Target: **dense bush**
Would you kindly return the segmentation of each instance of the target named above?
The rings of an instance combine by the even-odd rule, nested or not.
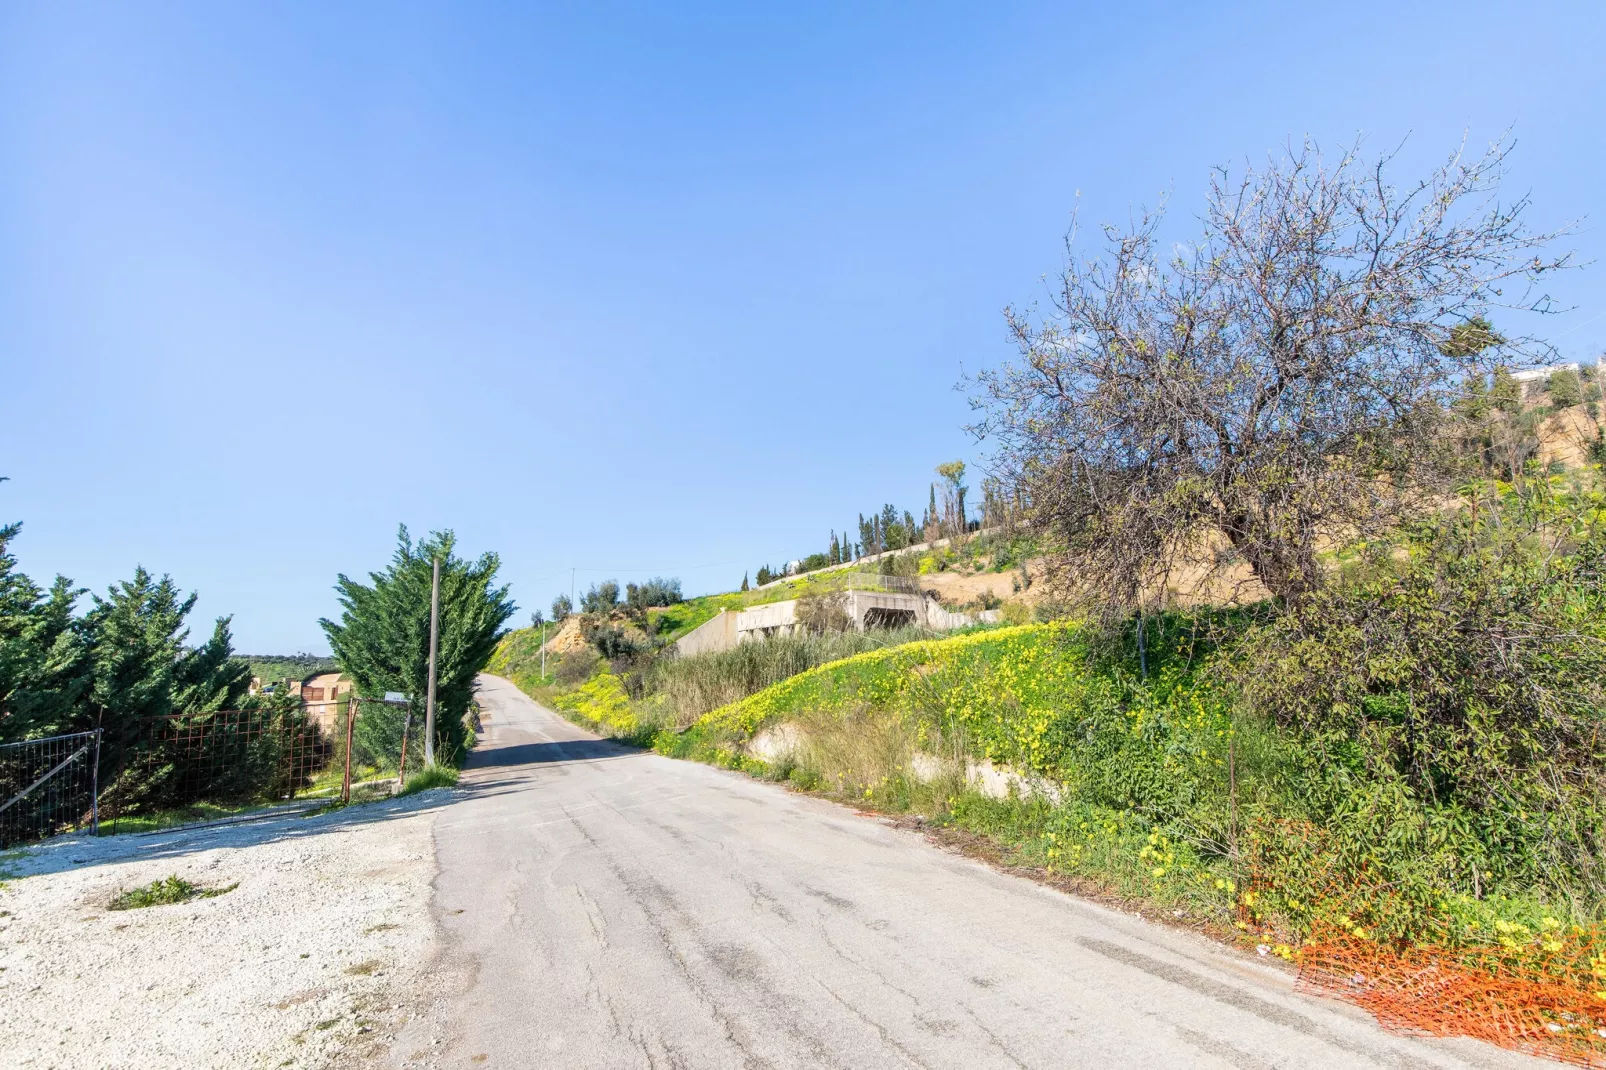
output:
[[[1334,584],[1258,631],[1243,660],[1244,693],[1257,711],[1302,741],[1303,769],[1283,789],[1300,797],[1305,809],[1332,819],[1334,842],[1359,859],[1368,839],[1389,838],[1425,882],[1479,892],[1491,883],[1598,901],[1606,894],[1601,855],[1606,744],[1600,733],[1606,704],[1606,595],[1601,586],[1606,534],[1599,500],[1538,485],[1416,527],[1397,544],[1372,547],[1357,576]]]
[[[618,625],[603,620],[586,629],[584,634],[587,640],[602,658],[612,661],[634,658],[650,650],[650,643],[640,636]]]
[[[845,595],[837,591],[811,591],[799,596],[795,609],[795,619],[799,627],[811,634],[841,633],[852,629],[854,622],[848,610]]]
[[[554,676],[558,686],[572,687],[589,679],[594,673],[601,660],[599,656],[592,648],[588,647],[563,655],[558,664]]]
[[[581,598],[581,608],[584,613],[596,615],[611,612],[619,603],[620,590],[617,581],[609,579],[592,586]]]
[[[1582,380],[1577,372],[1571,369],[1564,368],[1553,372],[1547,380],[1547,389],[1550,395],[1551,404],[1558,408],[1563,408],[1582,404],[1584,400]]]

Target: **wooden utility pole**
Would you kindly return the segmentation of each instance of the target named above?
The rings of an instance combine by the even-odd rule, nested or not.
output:
[[[433,560],[427,693],[426,704],[426,725],[425,756],[426,766],[434,765],[436,682],[438,643],[440,573],[440,561],[437,557]]]

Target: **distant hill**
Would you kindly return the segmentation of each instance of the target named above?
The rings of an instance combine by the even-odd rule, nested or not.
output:
[[[237,656],[249,662],[253,675],[261,679],[264,683],[288,679],[300,680],[317,673],[338,670],[337,662],[331,657],[302,653],[291,655],[256,655],[242,654]]]

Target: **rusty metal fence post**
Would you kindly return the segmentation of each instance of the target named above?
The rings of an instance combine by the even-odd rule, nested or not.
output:
[[[354,694],[348,701],[346,735],[346,740],[341,797],[342,803],[349,803],[351,788],[351,758],[354,739],[354,724],[358,711],[359,702]]]
[[[407,713],[404,719],[404,725],[399,762],[397,785],[398,791],[405,786],[405,771],[411,714],[411,704],[409,703]]]

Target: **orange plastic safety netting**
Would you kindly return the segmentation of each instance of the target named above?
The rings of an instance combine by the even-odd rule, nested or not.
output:
[[[1385,1028],[1421,1035],[1471,1037],[1507,1048],[1583,1066],[1606,1068],[1606,927],[1572,925],[1550,916],[1530,925],[1498,919],[1469,929],[1431,905],[1405,900],[1395,884],[1364,860],[1346,863],[1328,835],[1308,822],[1282,820],[1261,823],[1248,833],[1246,848],[1249,878],[1237,901],[1239,928],[1296,960],[1302,990],[1348,1000],[1374,1014]]]
[[[1474,1037],[1497,1045],[1582,1066],[1606,1067],[1606,981],[1595,976],[1603,961],[1597,948],[1599,933],[1574,933],[1554,952],[1524,945],[1516,949],[1501,945],[1450,948],[1427,945],[1396,946],[1355,936],[1341,929],[1322,926],[1298,950],[1299,986],[1305,990],[1346,999],[1373,1013],[1386,1028],[1423,1035]]]

